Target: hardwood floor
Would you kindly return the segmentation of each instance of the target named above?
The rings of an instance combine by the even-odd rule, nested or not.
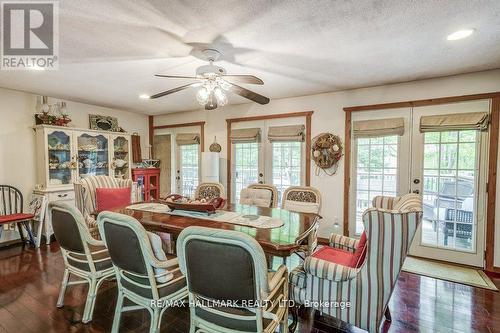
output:
[[[56,301],[63,272],[63,260],[56,243],[38,250],[29,247],[17,246],[0,249],[0,333],[49,332],[110,332],[116,297],[116,287],[114,282],[104,282],[98,295],[92,324],[84,325],[80,322],[86,295],[86,287],[80,286],[69,287],[65,300],[65,305],[61,310],[55,307]],[[383,328],[387,332],[500,332],[500,293],[402,272],[390,303],[393,321],[390,326]],[[362,331],[332,319],[303,310],[297,332],[308,333],[334,332],[338,331],[357,332]],[[162,321],[162,332],[189,332],[189,312],[187,308],[174,308],[166,311]],[[149,315],[145,310],[123,314],[120,332],[149,332]],[[500,287],[500,279],[495,279],[495,284]]]

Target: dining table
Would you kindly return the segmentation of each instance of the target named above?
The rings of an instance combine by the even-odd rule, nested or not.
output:
[[[255,206],[235,204],[226,204],[223,210],[231,212],[235,212],[244,215],[253,215],[266,216],[282,220],[282,225],[274,228],[261,228],[254,226],[241,225],[228,222],[223,222],[190,216],[182,216],[161,212],[155,212],[143,210],[132,209],[129,207],[123,207],[113,210],[116,212],[134,217],[149,231],[168,233],[175,239],[185,228],[192,226],[197,226],[227,230],[232,230],[242,232],[252,237],[259,243],[266,254],[272,256],[283,258],[284,261],[306,243],[309,235],[317,229],[320,218],[318,214],[293,212],[284,209],[259,207]]]

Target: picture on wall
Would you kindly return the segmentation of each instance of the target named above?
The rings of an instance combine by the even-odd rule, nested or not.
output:
[[[115,131],[116,132],[120,130],[118,124],[118,119],[115,117],[110,116],[94,115],[89,115],[90,129],[99,130],[111,131]]]

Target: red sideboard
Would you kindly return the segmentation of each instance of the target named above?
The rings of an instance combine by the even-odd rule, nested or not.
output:
[[[136,168],[132,170],[132,177],[134,182],[138,182],[138,187],[142,194],[142,200],[145,202],[149,202],[152,200],[158,200],[160,195],[160,168]]]

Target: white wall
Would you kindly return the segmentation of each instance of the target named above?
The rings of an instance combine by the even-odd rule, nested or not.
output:
[[[384,103],[480,93],[500,91],[500,70],[488,71],[406,83],[351,90],[292,98],[276,99],[263,106],[254,103],[238,105],[231,105],[212,111],[199,110],[155,116],[154,125],[171,124],[206,120],[205,135],[206,149],[216,136],[222,147],[221,157],[225,159],[227,151],[226,142],[226,123],[224,119],[229,118],[314,110],[312,122],[312,137],[322,132],[331,132],[344,138],[344,107],[349,106]],[[314,176],[314,165],[312,165],[312,174],[311,185],[318,188],[322,192],[324,202],[322,213],[324,218],[320,230],[320,236],[326,236],[333,232],[341,232],[341,225],[343,217],[343,182],[344,174],[342,161],[337,174],[331,177],[322,174],[318,176]],[[500,266],[500,210],[498,206],[496,238],[496,266]],[[226,159],[221,164],[220,177],[222,183],[226,184]],[[335,226],[335,221],[339,221],[339,227]]]
[[[36,95],[23,92],[0,88],[0,184],[10,184],[20,189],[26,199],[34,188],[36,180],[35,137],[33,129],[36,100]],[[89,128],[88,114],[94,114],[114,116],[118,118],[118,124],[129,133],[138,132],[141,137],[142,156],[147,156],[147,145],[149,144],[148,117],[145,115],[91,105],[67,101],[67,107],[69,115],[72,120],[70,127]],[[49,104],[58,101],[49,98]]]

